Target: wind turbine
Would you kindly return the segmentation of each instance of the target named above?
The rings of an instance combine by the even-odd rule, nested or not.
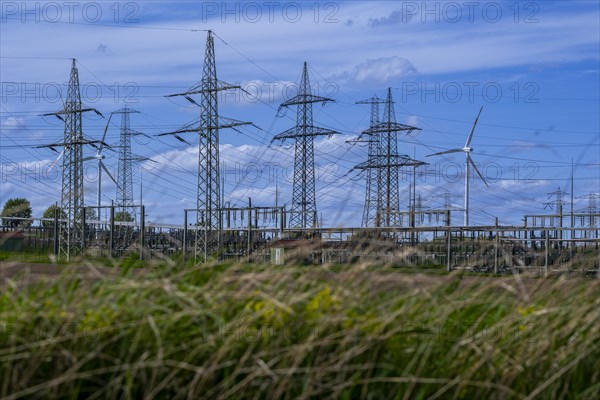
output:
[[[469,147],[473,137],[474,131],[483,108],[482,106],[475,121],[465,144],[463,148],[453,149],[428,155],[426,157],[455,153],[464,152],[466,160],[465,161],[465,184],[464,207],[464,226],[469,226],[469,192],[470,170],[471,165],[486,186],[489,186],[485,179],[476,166],[471,156],[474,149]]]
[[[101,187],[102,171],[103,169],[113,182],[118,186],[118,184],[114,178],[106,167],[102,160],[106,158],[102,153],[105,143],[104,141],[106,136],[107,132],[113,114],[112,112],[109,116],[106,127],[105,127],[102,138],[97,149],[96,155],[84,158],[83,161],[96,160],[98,161],[98,168],[97,177],[98,181],[97,196],[98,218],[100,219],[101,211]]]

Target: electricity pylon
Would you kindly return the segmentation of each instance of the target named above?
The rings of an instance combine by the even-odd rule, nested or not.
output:
[[[131,137],[140,133],[131,130],[130,125],[130,114],[135,113],[139,113],[139,111],[134,110],[125,105],[125,107],[112,113],[115,114],[121,114],[121,119],[120,138],[118,166],[116,203],[119,207],[121,212],[127,213],[133,218],[135,213],[133,211],[134,198],[133,197],[133,186],[132,163],[134,161],[131,150]]]
[[[171,95],[166,97],[183,96],[191,103],[200,106],[200,117],[191,123],[176,131],[159,135],[174,135],[179,140],[185,142],[178,134],[189,132],[196,132],[199,136],[198,182],[197,189],[197,224],[195,250],[195,262],[206,262],[209,256],[219,250],[220,246],[222,225],[221,214],[221,184],[219,166],[219,130],[225,128],[233,128],[238,126],[252,124],[248,122],[243,122],[219,116],[218,111],[218,92],[231,89],[241,89],[241,87],[223,82],[217,79],[213,33],[208,30],[205,53],[202,80],[196,85],[185,92]],[[199,105],[190,95],[200,94],[201,100]]]
[[[366,181],[365,202],[363,212],[362,227],[371,227],[376,226],[376,219],[378,207],[379,189],[378,183],[381,169],[366,169]],[[356,102],[356,104],[371,104],[370,124],[370,128],[375,127],[380,121],[380,109],[379,104],[383,104],[384,100],[375,95],[368,99]],[[380,134],[371,134],[367,140],[368,144],[368,160],[374,160],[381,151]]]
[[[38,147],[47,147],[56,152],[55,147],[64,147],[55,161],[56,164],[62,157],[62,175],[60,207],[67,220],[59,224],[58,256],[60,260],[69,261],[72,257],[81,253],[85,247],[84,200],[83,160],[83,145],[89,144],[94,146],[101,141],[86,140],[83,135],[82,122],[82,113],[92,111],[103,117],[101,113],[94,108],[82,108],[78,71],[75,58],[72,63],[67,95],[62,111],[46,114],[44,116],[54,115],[64,122],[65,126],[63,142]]]
[[[598,206],[597,200],[600,199],[600,194],[592,193],[578,197],[578,199],[587,199],[588,201],[587,207],[579,211],[583,213],[588,214],[589,221],[589,227],[595,227],[596,225],[595,223],[598,217],[594,214],[598,214]],[[584,222],[586,221],[581,221]]]
[[[399,169],[403,167],[415,167],[426,164],[405,155],[398,154],[398,134],[403,133],[409,134],[419,128],[402,124],[396,122],[395,114],[391,92],[391,88],[388,88],[382,122],[362,133],[372,136],[378,135],[380,139],[379,153],[372,159],[358,165],[352,169],[364,170],[375,169],[379,170],[377,183],[378,189],[377,209],[375,221],[375,227],[397,227],[401,225],[401,216],[399,206]]]
[[[563,210],[565,205],[570,203],[562,198],[569,193],[562,191],[559,186],[555,192],[548,193],[548,200],[554,198],[554,200],[544,203],[544,208],[548,208],[556,211],[558,217],[559,227],[563,229],[563,218],[564,214]],[[557,237],[563,238],[563,233],[562,229],[555,233]],[[562,242],[559,242],[559,245],[562,246]],[[551,219],[554,220],[554,217]]]
[[[564,205],[569,204],[568,201],[563,200],[564,195],[566,195],[569,193],[562,191],[559,186],[555,192],[548,193],[548,200],[554,198],[554,200],[544,203],[544,208],[548,208],[556,211],[559,216],[561,226],[562,228],[562,220]]]
[[[458,198],[462,197],[460,195],[456,195],[449,192],[445,192],[437,195],[434,195],[433,198],[439,198],[443,199],[443,208],[444,210],[448,210],[457,209],[457,208],[453,206],[452,199],[454,198]]]
[[[312,95],[308,73],[307,63],[305,61],[298,94],[280,105],[280,108],[297,105],[297,117],[295,126],[275,136],[271,141],[290,139],[295,139],[294,177],[293,185],[292,208],[290,212],[289,228],[310,228],[318,226],[315,186],[314,153],[314,137],[325,135],[329,136],[339,133],[329,129],[313,126],[313,114],[312,107],[313,103],[322,103],[333,102],[333,99]]]

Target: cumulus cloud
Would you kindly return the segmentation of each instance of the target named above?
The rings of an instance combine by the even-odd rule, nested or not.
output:
[[[407,119],[407,125],[414,126],[418,126],[419,124],[419,117],[414,115],[410,115]]]
[[[250,105],[261,102],[264,103],[278,103],[292,97],[297,93],[299,84],[291,81],[268,81],[256,79],[236,83],[241,86],[241,90],[224,92],[219,99],[224,103],[233,103]]]
[[[371,27],[379,27],[383,26],[396,25],[396,24],[410,22],[414,15],[404,15],[400,9],[393,11],[387,16],[376,18],[370,18],[367,24]]]
[[[24,118],[11,116],[4,120],[0,122],[0,127],[3,129],[14,129],[16,128],[21,129],[25,129],[26,127],[26,123]]]
[[[362,63],[355,66],[351,71],[347,71],[335,78],[356,83],[386,83],[392,80],[416,73],[418,71],[409,60],[398,56],[392,56],[390,57],[382,57],[375,59],[369,59]]]
[[[560,157],[560,153],[556,149],[556,148],[550,145],[544,143],[525,141],[520,141],[520,140],[512,143],[509,148],[513,152],[524,152],[531,151],[537,149],[546,150],[552,152],[555,156]]]

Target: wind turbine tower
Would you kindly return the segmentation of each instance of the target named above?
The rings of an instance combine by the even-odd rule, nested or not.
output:
[[[473,160],[471,154],[474,149],[470,147],[473,136],[478,120],[483,108],[481,107],[473,126],[463,148],[458,148],[440,152],[429,155],[426,157],[463,152],[465,155],[465,178],[464,201],[464,226],[469,226],[469,204],[470,200],[469,196],[470,190],[470,184],[471,166],[487,187],[489,186],[481,173],[478,169]]]

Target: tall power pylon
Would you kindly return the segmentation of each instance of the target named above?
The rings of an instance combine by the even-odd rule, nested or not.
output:
[[[133,191],[133,186],[132,163],[134,161],[131,150],[131,137],[140,133],[132,131],[130,127],[130,114],[135,113],[139,113],[139,111],[134,110],[125,105],[125,107],[112,113],[115,114],[121,114],[121,119],[120,138],[117,183],[116,205],[119,206],[121,212],[128,213],[131,217],[135,217],[132,206],[134,204]]]
[[[559,186],[556,191],[548,193],[548,199],[552,201],[544,203],[544,208],[548,208],[556,211],[559,216],[559,223],[562,228],[562,220],[564,205],[568,204],[570,203],[562,198],[569,193],[562,191]]]
[[[433,198],[438,198],[443,199],[443,209],[446,210],[459,209],[455,207],[453,205],[452,199],[455,198],[459,198],[463,196],[453,194],[449,192],[445,192],[437,195],[434,195]]]
[[[194,132],[199,134],[199,151],[197,197],[197,224],[195,250],[195,262],[206,262],[209,256],[219,250],[222,226],[221,215],[221,183],[219,167],[219,130],[223,128],[233,128],[237,126],[252,124],[248,122],[243,122],[219,116],[218,111],[218,92],[231,89],[240,89],[241,87],[223,82],[217,79],[213,33],[208,31],[206,45],[202,80],[196,85],[184,93],[173,94],[166,97],[182,96],[192,103],[200,106],[200,118],[179,130],[161,135],[175,135],[179,140],[179,133]],[[201,98],[200,105],[190,97],[198,93]]]
[[[379,154],[371,160],[360,164],[353,168],[361,170],[379,169],[377,185],[378,189],[377,209],[375,227],[397,227],[401,225],[401,218],[399,206],[399,169],[403,167],[414,167],[426,164],[412,158],[407,155],[398,154],[398,134],[403,133],[409,134],[414,131],[421,129],[411,126],[397,123],[391,93],[391,88],[388,88],[382,122],[362,133],[372,136],[379,136],[380,145]]]
[[[365,202],[363,212],[362,227],[372,227],[376,226],[377,211],[379,207],[378,203],[379,195],[379,190],[378,183],[381,169],[366,169],[366,181]],[[356,102],[356,104],[371,104],[370,123],[370,128],[374,128],[380,121],[380,109],[379,105],[384,103],[384,100],[375,95],[371,98]],[[381,143],[379,134],[368,135],[368,160],[375,160],[377,156],[381,151]]]
[[[314,151],[314,137],[326,135],[330,136],[339,132],[328,129],[313,126],[313,112],[312,107],[313,103],[322,103],[333,102],[333,99],[312,95],[308,73],[307,62],[304,63],[301,81],[297,95],[281,104],[279,108],[297,105],[297,111],[296,126],[289,129],[275,136],[273,140],[295,139],[294,171],[292,205],[289,221],[289,228],[310,228],[318,226],[315,186]]]
[[[548,208],[556,211],[558,221],[558,225],[561,229],[563,226],[564,206],[570,203],[562,198],[569,193],[562,191],[559,186],[555,192],[548,193],[548,199],[552,201],[544,203],[544,208]],[[561,239],[563,238],[563,233],[562,228],[560,231],[556,231],[555,235]],[[553,216],[552,221],[554,222],[555,218]],[[562,242],[559,242],[559,245],[562,246]]]
[[[82,113],[92,111],[102,116],[100,112],[92,108],[82,108],[78,71],[75,59],[72,59],[71,69],[67,95],[62,111],[46,114],[44,116],[52,115],[64,121],[65,128],[63,142],[38,147],[47,147],[55,151],[55,147],[64,147],[56,162],[62,157],[62,178],[60,207],[67,220],[59,224],[58,256],[60,260],[68,261],[74,256],[81,253],[85,247],[84,228],[85,230],[83,163],[83,145],[102,142],[84,139],[82,124]]]
[[[578,197],[578,199],[586,199],[588,202],[587,207],[579,211],[588,215],[588,221],[589,227],[596,227],[596,220],[599,218],[594,214],[598,214],[598,201],[600,198],[600,194],[592,193]],[[585,222],[585,217],[582,222],[586,223]]]

